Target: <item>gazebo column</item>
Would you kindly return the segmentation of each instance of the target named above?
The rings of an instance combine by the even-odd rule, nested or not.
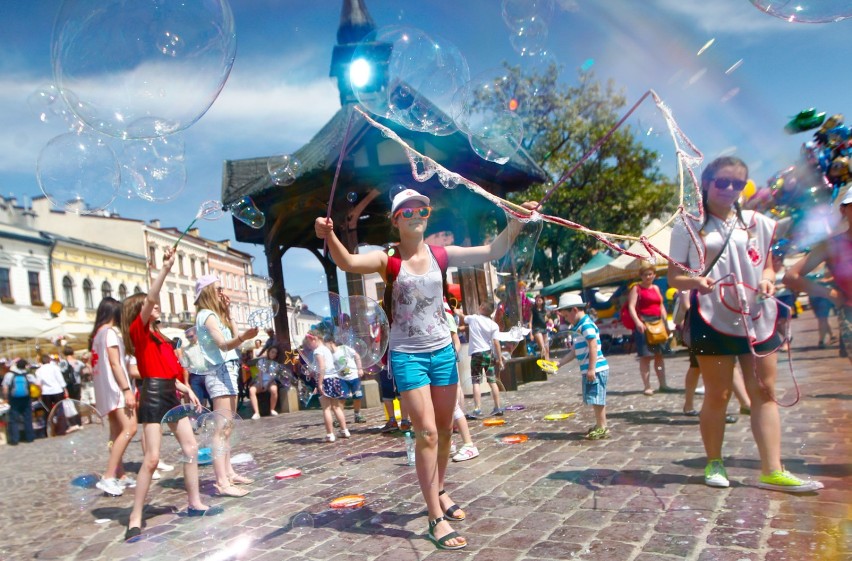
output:
[[[270,277],[273,281],[273,285],[269,290],[270,295],[279,303],[279,312],[274,319],[274,328],[279,337],[280,343],[284,348],[278,351],[292,351],[290,339],[289,318],[289,314],[286,303],[286,292],[284,281],[282,262],[283,252],[282,248],[274,243],[270,244],[266,244],[265,252],[268,260],[267,264]]]

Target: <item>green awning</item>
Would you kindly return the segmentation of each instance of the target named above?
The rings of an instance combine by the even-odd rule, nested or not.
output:
[[[582,272],[599,268],[605,266],[615,258],[605,253],[600,252],[595,255],[577,271],[565,278],[540,290],[540,294],[545,296],[561,294],[562,292],[580,290],[582,287]]]

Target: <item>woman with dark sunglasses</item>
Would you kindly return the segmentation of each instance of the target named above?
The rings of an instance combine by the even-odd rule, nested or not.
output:
[[[461,549],[467,545],[466,540],[453,530],[449,522],[464,520],[466,514],[456,506],[444,490],[445,473],[450,453],[450,445],[458,379],[455,357],[449,327],[443,307],[443,286],[441,270],[424,237],[431,210],[429,198],[412,189],[404,189],[393,197],[391,208],[391,225],[399,231],[400,244],[389,251],[397,251],[401,259],[400,272],[393,284],[392,308],[393,314],[389,345],[389,366],[400,394],[403,406],[409,414],[416,434],[415,455],[417,477],[428,509],[430,539],[441,549]],[[379,250],[364,254],[351,254],[336,236],[330,218],[316,218],[315,229],[318,237],[327,241],[331,256],[339,268],[350,273],[378,273],[385,279],[389,254]],[[488,245],[472,247],[446,246],[448,266],[469,267],[496,259],[505,254],[520,230],[521,223],[514,221]],[[524,203],[525,208],[535,209],[536,203]]]
[[[705,394],[700,415],[700,430],[707,457],[704,482],[709,486],[727,488],[729,482],[722,460],[726,408],[731,395],[734,366],[737,360],[742,367],[747,391],[751,401],[751,428],[761,458],[760,488],[790,492],[807,492],[823,488],[819,482],[801,479],[786,471],[781,462],[781,425],[774,387],[777,374],[777,350],[783,342],[776,329],[777,303],[771,297],[775,291],[775,273],[770,253],[776,223],[758,212],[742,210],[738,201],[748,179],[748,167],[737,157],[721,157],[710,163],[700,177],[705,214],[703,224],[686,216],[673,227],[670,252],[673,259],[693,269],[702,269],[698,250],[704,251],[705,266],[713,266],[697,276],[688,275],[675,265],[669,264],[668,279],[671,287],[690,291],[690,311],[691,349],[696,355],[705,382]]]

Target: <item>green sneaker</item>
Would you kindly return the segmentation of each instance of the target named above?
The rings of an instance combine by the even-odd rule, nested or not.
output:
[[[783,469],[774,471],[768,475],[761,474],[758,484],[758,488],[786,492],[807,492],[814,491],[824,488],[823,484],[817,481],[811,480],[802,480]]]
[[[727,474],[721,459],[713,459],[715,460],[710,460],[705,468],[705,483],[707,486],[721,488],[726,488],[730,485]]]
[[[592,429],[585,437],[589,440],[595,440],[606,439],[610,437],[610,430],[606,427]]]

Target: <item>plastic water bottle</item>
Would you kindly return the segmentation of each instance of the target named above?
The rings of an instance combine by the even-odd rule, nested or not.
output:
[[[407,464],[411,466],[415,465],[415,439],[413,431],[405,431],[405,439],[407,458]]]

